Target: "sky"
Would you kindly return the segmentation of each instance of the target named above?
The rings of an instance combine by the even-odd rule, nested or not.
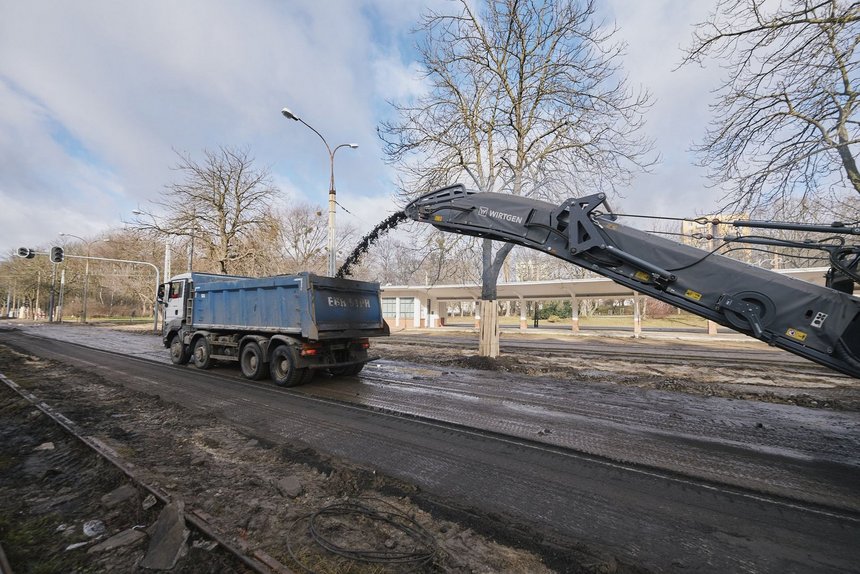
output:
[[[364,233],[398,208],[394,198],[396,173],[385,163],[376,127],[393,113],[389,101],[402,101],[423,91],[411,30],[427,6],[445,10],[448,0],[179,0],[171,2],[0,0],[0,259],[20,246],[43,247],[62,244],[61,232],[90,239],[133,219],[132,210],[151,208],[169,184],[177,181],[177,151],[201,159],[203,150],[220,146],[247,147],[259,166],[269,169],[284,201],[328,205],[329,157],[321,140],[301,124],[284,118],[279,111],[285,106],[324,135],[331,146],[356,142],[358,149],[341,149],[335,158],[338,203],[338,224],[348,222]],[[601,17],[619,27],[618,37],[629,46],[622,63],[632,85],[648,88],[655,102],[646,114],[646,129],[662,159],[649,173],[637,175],[613,209],[620,212],[681,216],[709,213],[718,204],[719,192],[708,188],[704,172],[688,149],[704,136],[718,73],[693,66],[676,69],[696,23],[705,19],[713,4],[706,0],[602,0]]]

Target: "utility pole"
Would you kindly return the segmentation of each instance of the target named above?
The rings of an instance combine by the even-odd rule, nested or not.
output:
[[[49,306],[49,322],[54,322],[54,301],[56,281],[56,272],[57,264],[52,262],[52,276],[50,293]]]
[[[64,297],[65,275],[65,268],[61,272],[60,286],[58,308],[58,322],[62,323],[63,317],[63,301]]]

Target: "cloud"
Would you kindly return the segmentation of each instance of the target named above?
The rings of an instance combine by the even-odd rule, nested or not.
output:
[[[339,175],[365,189],[377,188],[381,173],[387,173],[375,134],[377,99],[389,92],[398,97],[401,92],[392,84],[379,91],[375,29],[401,22],[418,4],[381,2],[258,2],[192,1],[159,6],[98,0],[79,5],[38,1],[5,4],[0,30],[0,149],[3,172],[0,181],[0,201],[21,209],[24,196],[30,205],[50,205],[50,198],[62,198],[64,211],[75,216],[64,225],[103,218],[103,225],[120,224],[118,215],[157,197],[176,176],[169,167],[177,162],[174,149],[196,154],[221,145],[249,146],[262,166],[269,166],[289,188],[316,189],[310,199],[325,201],[329,168],[324,145],[305,127],[287,124],[278,111],[287,104],[334,143],[357,141],[361,147],[361,161],[338,160]],[[1,250],[18,244],[20,234],[4,214]],[[27,208],[28,217],[51,222],[55,214]],[[396,47],[407,29],[394,31],[388,39]],[[367,18],[370,13],[385,15],[381,22]],[[64,231],[82,234],[93,225]]]
[[[708,3],[677,0],[657,0],[649,2],[626,2],[622,0],[609,0],[608,11],[619,27],[617,38],[626,42],[628,48],[622,61],[632,86],[641,86],[652,92],[653,104],[646,114],[646,132],[655,142],[663,160],[647,174],[638,175],[624,194],[623,206],[626,211],[673,216],[687,216],[712,210],[721,196],[720,192],[707,187],[706,171],[695,165],[696,157],[690,150],[691,146],[702,139],[709,117],[710,91],[717,85],[719,78],[712,68],[693,66],[677,68],[683,57],[683,48],[691,43],[693,26],[706,18],[711,7]]]
[[[404,101],[422,96],[427,92],[427,86],[421,77],[421,69],[418,63],[414,61],[403,64],[399,54],[388,56],[383,56],[373,62],[373,67],[376,91],[383,97],[391,101]]]
[[[312,204],[327,205],[329,158],[321,140],[304,126],[281,117],[280,109],[287,105],[334,144],[356,142],[360,148],[337,152],[336,171],[339,202],[355,214],[354,222],[364,233],[395,208],[393,171],[385,162],[375,126],[392,111],[385,100],[402,100],[423,93],[411,30],[427,6],[447,11],[452,5],[444,0],[298,0],[287,2],[196,0],[158,5],[100,0],[78,3],[35,0],[4,3],[4,16],[0,22],[0,204],[0,253],[22,244],[46,244],[60,231],[85,236],[122,223],[133,209],[159,197],[175,179],[176,149],[200,158],[202,150],[224,145],[249,147],[259,166],[269,168],[286,196],[300,195]],[[708,198],[685,150],[699,136],[707,111],[707,90],[714,80],[697,68],[673,72],[694,21],[702,19],[700,3],[673,1],[634,3],[612,0],[608,5],[630,47],[624,63],[633,83],[648,86],[656,96],[647,124],[666,160],[651,176],[640,177],[626,193],[625,207],[693,211]]]

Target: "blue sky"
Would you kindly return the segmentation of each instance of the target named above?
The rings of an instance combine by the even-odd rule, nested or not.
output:
[[[76,2],[0,0],[0,258],[19,246],[48,246],[58,242],[60,232],[90,237],[131,219],[131,210],[149,205],[175,177],[176,149],[200,157],[201,150],[221,145],[248,146],[260,166],[268,166],[286,201],[327,202],[328,158],[321,141],[301,124],[284,119],[279,112],[285,105],[321,132],[332,145],[357,142],[358,150],[339,150],[337,157],[338,201],[352,213],[338,212],[338,219],[365,231],[396,209],[392,170],[384,163],[375,128],[391,111],[386,101],[407,98],[422,90],[410,32],[422,9],[431,5],[444,10],[447,0],[318,0],[264,1],[188,0],[156,3],[95,0]],[[674,71],[695,24],[706,18],[711,2],[682,0],[606,1],[600,5],[606,18],[619,26],[619,37],[628,43],[624,66],[633,85],[643,85],[655,95],[647,117],[647,129],[663,159],[649,174],[638,175],[615,210],[675,216],[706,213],[717,204],[718,193],[707,188],[703,170],[695,167],[688,147],[702,137],[709,117],[708,104],[718,79],[714,72],[694,67]]]

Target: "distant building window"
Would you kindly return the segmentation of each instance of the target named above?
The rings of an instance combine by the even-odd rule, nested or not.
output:
[[[392,318],[396,317],[396,298],[382,298],[382,307],[383,317],[388,318]]]
[[[405,297],[400,299],[400,318],[414,318],[414,297]]]
[[[393,318],[397,317],[397,299],[392,297],[385,297],[381,298],[383,317],[388,318]],[[399,316],[402,318],[414,318],[414,297],[404,297],[399,299],[400,307],[400,311]]]

